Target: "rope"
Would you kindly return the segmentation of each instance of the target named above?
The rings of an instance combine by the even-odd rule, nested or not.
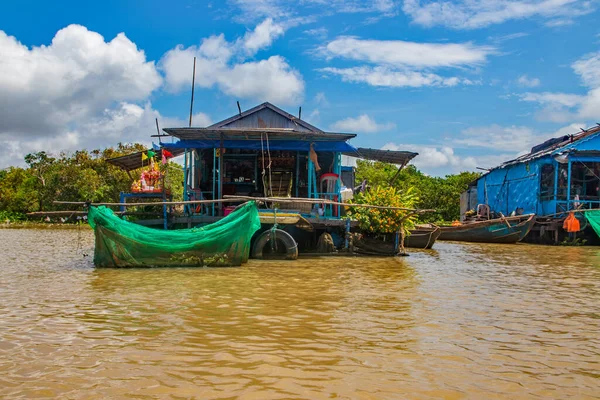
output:
[[[263,135],[261,132],[261,141],[262,169],[262,177],[263,189],[265,197],[268,197],[267,186],[265,181],[266,173],[265,165],[264,148],[263,139]]]
[[[277,249],[276,231],[278,228],[277,219],[277,208],[274,208],[274,222],[273,226],[270,230],[270,241],[271,249],[274,253]]]
[[[269,139],[268,134],[264,134],[266,135],[266,139],[267,151],[269,159],[269,162],[267,167],[269,171],[269,187],[271,197],[273,195],[272,186],[272,173],[271,169],[272,161],[270,151]]]

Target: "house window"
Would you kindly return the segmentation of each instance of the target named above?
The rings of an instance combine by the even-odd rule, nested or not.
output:
[[[555,176],[555,170],[553,164],[546,164],[541,167],[540,190],[540,195],[542,200],[547,200],[553,198],[554,194]]]

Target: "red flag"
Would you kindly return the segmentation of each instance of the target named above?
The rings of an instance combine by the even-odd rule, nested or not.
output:
[[[162,154],[166,157],[173,157],[173,154],[167,150],[166,149],[162,149]]]

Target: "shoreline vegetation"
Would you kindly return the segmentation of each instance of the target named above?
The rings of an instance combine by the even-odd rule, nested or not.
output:
[[[120,192],[129,192],[133,180],[139,179],[142,170],[127,172],[107,162],[108,159],[146,150],[144,145],[119,143],[116,147],[110,147],[103,150],[83,150],[55,155],[42,151],[25,156],[26,167],[10,167],[0,170],[0,229],[30,228],[35,229],[60,228],[72,229],[86,224],[79,215],[52,217],[28,216],[27,213],[65,210],[63,206],[52,201],[67,201],[118,202]],[[459,202],[460,194],[481,174],[472,172],[464,172],[443,177],[433,177],[425,174],[412,165],[405,167],[394,180],[398,167],[388,163],[357,160],[356,173],[357,183],[366,180],[367,186],[374,189],[387,188],[397,193],[410,193],[411,205],[420,209],[435,209],[436,212],[419,215],[413,223],[443,223],[459,219],[460,209]],[[173,195],[174,202],[182,200],[183,171],[179,164],[170,161],[164,168],[168,169],[166,176],[166,186]]]

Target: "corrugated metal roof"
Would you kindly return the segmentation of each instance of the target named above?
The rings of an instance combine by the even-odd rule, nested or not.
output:
[[[268,102],[265,102],[255,107],[209,126],[208,128],[278,128],[293,129],[297,131],[322,132],[321,130],[293,115],[288,113]]]
[[[126,171],[131,171],[148,165],[148,161],[142,161],[142,154],[147,152],[145,151],[141,152],[138,152],[127,155],[114,158],[106,160],[107,162],[112,164],[125,170]],[[171,149],[170,152],[176,157],[184,153],[185,149]],[[162,149],[157,151],[156,150],[156,155],[159,159],[162,158]]]
[[[162,129],[167,133],[181,140],[219,140],[223,137],[223,140],[259,140],[268,134],[269,140],[303,140],[326,141],[346,141],[355,137],[357,134],[340,133],[300,131],[288,128],[209,128],[168,128]]]
[[[347,155],[364,159],[385,162],[404,166],[411,160],[419,154],[417,153],[405,151],[398,151],[386,150],[367,148],[358,148],[356,153],[344,153]]]

